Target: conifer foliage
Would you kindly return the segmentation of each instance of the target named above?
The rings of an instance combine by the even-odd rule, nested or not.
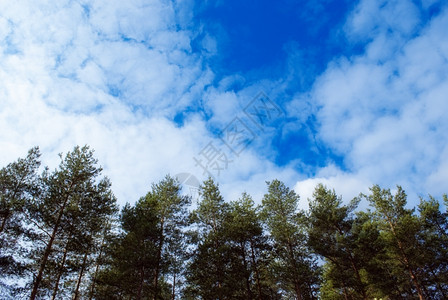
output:
[[[2,299],[172,299],[376,299],[448,299],[448,213],[443,207],[448,206],[448,197],[444,196],[441,202],[433,197],[422,198],[416,208],[409,207],[405,191],[400,186],[393,192],[375,185],[368,194],[352,199],[342,199],[336,192],[320,184],[315,189],[312,199],[301,200],[297,193],[278,180],[268,182],[265,196],[254,200],[246,192],[238,199],[223,199],[218,183],[210,178],[201,184],[199,201],[192,207],[191,198],[182,194],[180,182],[168,175],[151,186],[147,194],[135,202],[131,200],[119,210],[108,179],[101,176],[102,170],[89,147],[84,145],[60,156],[60,165],[54,170],[40,169],[40,152],[37,147],[30,150],[25,158],[20,158],[0,169],[0,294]],[[300,210],[299,200],[308,202],[309,210]],[[364,211],[359,208],[360,203],[371,206]]]

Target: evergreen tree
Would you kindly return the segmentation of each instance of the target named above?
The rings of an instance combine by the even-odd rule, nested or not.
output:
[[[39,147],[30,149],[26,158],[20,158],[15,162],[9,164],[0,170],[0,272],[2,281],[7,279],[14,280],[19,276],[29,276],[27,262],[26,258],[29,254],[29,247],[23,247],[27,240],[28,225],[34,225],[32,220],[29,218],[28,205],[33,197],[39,193],[38,183],[39,179],[37,172],[40,165],[40,156]],[[9,292],[20,291],[10,287]]]
[[[191,218],[192,222],[195,227],[193,234],[192,241],[196,246],[191,255],[191,259],[188,266],[187,283],[188,285],[185,297],[189,298],[212,299],[229,299],[235,291],[233,285],[234,281],[229,277],[229,270],[231,263],[231,250],[225,234],[225,228],[228,223],[229,213],[229,205],[224,200],[220,193],[218,185],[210,178],[200,186],[200,195],[201,199],[196,210],[192,211]]]
[[[419,257],[424,267],[423,273],[427,287],[428,293],[431,298],[448,298],[448,213],[440,211],[440,203],[434,198],[430,196],[428,200],[421,199],[418,207],[422,229],[418,238],[424,251],[424,256]],[[447,202],[447,196],[444,194],[444,201]]]
[[[278,180],[268,182],[268,193],[263,196],[262,203],[262,214],[273,241],[274,251],[271,265],[280,284],[285,293],[293,295],[297,299],[315,299],[318,287],[318,269],[316,264],[312,258],[307,247],[306,222],[305,216],[303,212],[298,211],[298,206],[299,196]]]
[[[107,178],[99,179],[102,169],[97,165],[97,161],[93,156],[93,151],[85,147],[76,147],[63,158],[58,168],[52,172],[45,170],[42,176],[42,193],[33,199],[32,208],[32,217],[37,224],[42,224],[40,228],[35,228],[36,233],[40,233],[42,249],[37,247],[39,243],[35,241],[36,264],[37,268],[32,286],[30,299],[51,294],[50,290],[57,293],[57,289],[44,286],[46,282],[54,285],[53,274],[55,265],[62,273],[68,254],[74,255],[80,250],[86,258],[88,254],[88,249],[93,243],[94,237],[101,231],[104,220],[116,210],[116,200],[110,189],[110,183]],[[87,262],[87,257],[83,262],[77,286],[73,288],[75,299]],[[70,245],[72,239],[79,244],[75,247]],[[70,253],[60,254],[70,250]],[[61,259],[60,263],[54,263]]]
[[[111,244],[109,248],[109,266],[101,272],[98,278],[98,298],[132,297],[138,299],[164,299],[175,298],[178,293],[176,289],[177,280],[182,276],[182,266],[179,261],[183,258],[185,245],[184,230],[187,224],[187,207],[190,202],[189,198],[180,194],[181,188],[179,182],[167,175],[164,180],[152,186],[152,190],[137,202],[134,207],[126,205],[122,211],[121,220],[123,232]],[[167,277],[171,277],[171,287],[167,280]]]
[[[264,233],[258,210],[255,206],[251,197],[244,192],[242,196],[239,200],[230,203],[229,223],[226,227],[226,233],[230,244],[233,261],[232,265],[233,267],[230,271],[230,275],[238,286],[240,293],[237,298],[244,299],[265,299],[269,297],[272,291],[272,287],[268,285],[267,270],[267,253],[269,249],[268,240]]]
[[[144,196],[137,201],[135,205],[126,204],[121,211],[120,222],[122,231],[117,235],[110,236],[107,240],[107,246],[104,251],[104,256],[102,260],[104,266],[98,273],[96,277],[96,281],[94,293],[95,299],[123,299],[127,298],[136,299],[148,299],[153,290],[153,275],[155,271],[157,247],[156,241],[157,237],[157,218],[153,203],[149,203]]]
[[[448,213],[435,198],[421,199],[417,211],[407,207],[407,196],[400,186],[394,194],[374,185],[369,195],[362,195],[345,205],[335,192],[321,185],[316,187],[308,214],[298,209],[299,196],[278,180],[268,182],[268,191],[263,197],[261,206],[256,207],[251,197],[245,193],[238,200],[225,203],[217,184],[211,178],[200,186],[200,200],[195,210],[188,214],[190,198],[182,195],[179,182],[169,176],[151,186],[151,190],[133,205],[126,204],[119,215],[109,179],[100,177],[102,171],[88,146],[78,147],[61,158],[60,165],[53,172],[46,168],[40,176],[37,172],[40,165],[38,148],[31,149],[27,156],[0,169],[0,291],[3,298],[96,299],[313,299],[448,299]],[[360,212],[357,203],[365,198],[374,209]],[[448,207],[448,197],[444,194],[443,203]],[[317,263],[318,257],[323,258],[322,265]]]
[[[391,277],[395,279],[397,288],[401,297],[408,298],[418,297],[420,299],[429,299],[428,291],[423,280],[424,276],[424,269],[420,259],[424,254],[424,249],[420,246],[419,237],[421,229],[421,224],[418,217],[414,214],[414,210],[406,208],[407,201],[407,197],[403,189],[398,186],[397,191],[394,196],[388,189],[381,189],[378,185],[371,187],[371,194],[367,198],[371,205],[375,208],[374,215],[377,219],[380,225],[381,235],[384,240],[388,258],[388,271]]]
[[[161,275],[171,275],[172,279],[172,287],[175,292],[176,284],[175,278],[179,276],[181,271],[178,261],[183,256],[184,242],[184,229],[187,225],[187,208],[190,203],[190,197],[180,195],[181,187],[178,181],[167,175],[164,180],[153,186],[152,192],[147,196],[149,201],[153,201],[155,204],[158,222],[157,227],[158,234],[157,243],[157,253],[156,268],[154,276],[154,300],[159,299],[158,283]]]
[[[360,274],[368,296],[370,298],[385,299],[389,298],[400,299],[401,295],[396,288],[396,278],[391,276],[390,267],[388,263],[388,258],[385,240],[382,237],[380,231],[380,225],[375,219],[370,212],[357,211],[352,224],[351,233],[353,244],[353,254],[361,265]]]
[[[318,185],[315,190],[313,195],[313,199],[310,203],[309,218],[309,244],[313,251],[327,260],[328,265],[326,269],[325,275],[327,279],[331,279],[333,286],[339,287],[346,298],[367,299],[366,285],[365,281],[361,278],[362,266],[362,258],[356,255],[356,236],[354,236],[352,230],[354,219],[352,212],[357,206],[357,202],[353,201],[349,206],[342,205],[342,200],[332,191],[326,188],[322,185]]]

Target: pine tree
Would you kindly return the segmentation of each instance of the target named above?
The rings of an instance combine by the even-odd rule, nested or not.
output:
[[[176,263],[179,258],[183,256],[182,251],[185,248],[182,242],[184,239],[184,233],[183,228],[187,227],[187,207],[190,203],[190,197],[180,195],[181,187],[178,181],[168,175],[161,182],[153,186],[152,191],[147,197],[149,201],[155,202],[158,224],[157,253],[156,268],[154,276],[154,300],[159,298],[159,289],[158,285],[161,274],[166,274],[171,273],[173,280],[180,271],[179,268],[171,265],[172,263]],[[174,290],[176,283],[174,279],[172,283]]]
[[[318,268],[311,256],[307,247],[306,224],[306,220],[303,212],[298,211],[298,206],[299,196],[278,180],[268,182],[268,193],[263,196],[262,203],[262,214],[273,241],[274,250],[272,264],[281,287],[286,293],[291,294],[298,299],[314,299],[317,292],[318,278]]]
[[[193,234],[192,243],[197,244],[191,256],[191,260],[188,266],[187,282],[188,285],[185,297],[189,298],[212,299],[228,299],[235,290],[232,286],[232,279],[228,276],[228,272],[231,260],[229,256],[231,252],[225,233],[225,227],[228,221],[229,215],[229,205],[224,200],[220,193],[218,185],[211,179],[209,179],[200,186],[200,195],[201,199],[196,210],[192,211],[191,218],[192,222],[195,227]]]
[[[19,276],[29,276],[26,256],[29,256],[29,247],[24,247],[24,243],[27,241],[26,236],[28,232],[28,225],[35,225],[29,217],[28,206],[32,198],[39,193],[38,183],[39,179],[37,172],[40,165],[40,156],[39,147],[30,149],[26,158],[20,158],[15,162],[9,164],[0,170],[0,272],[2,280],[8,278],[13,279]],[[11,292],[15,292],[20,291],[11,286],[8,288]]]
[[[42,249],[36,249],[36,263],[38,267],[35,273],[30,299],[34,299],[40,295],[50,295],[52,291],[57,293],[57,289],[42,285],[47,282],[53,284],[54,265],[62,272],[68,255],[74,255],[81,250],[85,258],[88,254],[88,249],[93,243],[93,239],[102,229],[105,219],[116,210],[116,200],[110,189],[110,183],[107,178],[99,179],[102,169],[97,165],[97,161],[93,156],[93,152],[88,146],[76,147],[63,158],[58,168],[52,172],[46,170],[42,175],[42,193],[32,202],[32,217],[41,227],[35,229],[36,233],[40,234],[42,242]],[[83,261],[77,284],[79,285],[86,267],[87,257]],[[72,239],[78,243],[76,247],[69,247]],[[79,286],[73,289],[76,297]],[[65,255],[60,252],[71,251]],[[62,260],[58,264],[59,256]]]
[[[97,294],[99,298],[110,298],[116,295],[129,296],[138,299],[148,298],[153,299],[167,299],[176,297],[176,286],[183,270],[179,260],[183,258],[185,245],[184,230],[187,224],[187,207],[190,202],[189,197],[180,195],[181,189],[180,185],[173,177],[167,176],[161,182],[153,185],[151,191],[137,202],[134,207],[127,205],[122,210],[121,222],[123,233],[112,242],[109,251],[109,267],[102,271],[98,279],[99,286]],[[171,287],[166,278],[171,276]]]
[[[430,196],[428,200],[421,199],[418,208],[422,230],[419,235],[418,239],[424,252],[420,258],[421,262],[424,266],[424,276],[428,286],[427,289],[431,298],[448,298],[448,213],[440,211],[440,204],[435,198]],[[445,202],[447,201],[447,196],[443,195]]]
[[[153,275],[155,270],[157,251],[157,218],[155,208],[152,203],[148,203],[144,196],[136,202],[134,206],[127,204],[123,207],[120,217],[121,232],[116,235],[109,236],[106,241],[106,245],[102,261],[103,265],[96,277],[94,295],[95,299],[124,299],[128,298],[137,299],[143,299],[145,295],[150,295],[153,290]]]
[[[259,209],[256,208],[253,200],[248,194],[243,193],[242,197],[236,201],[230,202],[229,219],[226,228],[226,232],[231,249],[234,269],[230,270],[230,275],[239,286],[240,293],[239,298],[244,299],[265,299],[270,296],[271,288],[267,283],[268,279],[266,278],[268,266],[267,255],[270,248],[268,243],[268,239],[264,232],[259,214]]]
[[[352,228],[354,224],[354,217],[352,213],[357,206],[357,201],[353,201],[349,206],[342,205],[342,199],[335,194],[335,192],[326,188],[322,185],[318,185],[313,195],[313,199],[310,203],[309,218],[309,244],[313,251],[326,259],[328,264],[325,275],[327,280],[331,279],[333,286],[337,286],[341,288],[344,297],[362,299],[368,299],[366,289],[366,282],[362,278],[362,257],[356,256],[357,238],[353,233]]]
[[[394,196],[389,190],[381,189],[378,185],[371,187],[371,195],[367,196],[368,201],[375,209],[374,215],[380,223],[381,235],[384,240],[388,258],[388,268],[390,275],[396,280],[397,288],[402,297],[411,298],[417,295],[419,299],[428,299],[428,293],[425,282],[422,280],[424,271],[420,258],[424,251],[419,243],[418,238],[421,229],[420,222],[413,209],[406,208],[407,200],[407,196],[402,188],[398,186],[397,191]]]

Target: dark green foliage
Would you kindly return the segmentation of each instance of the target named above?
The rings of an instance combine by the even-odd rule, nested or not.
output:
[[[306,220],[303,212],[298,210],[299,196],[278,180],[268,182],[268,193],[263,197],[262,204],[262,216],[270,233],[273,244],[273,251],[270,266],[275,272],[274,276],[284,294],[289,297],[294,297],[297,299],[312,299],[316,298],[319,281],[318,275],[319,269],[307,246]]]
[[[188,197],[180,195],[180,184],[174,179],[168,176],[164,180],[153,186],[151,191],[133,206],[127,204],[123,209],[121,215],[121,233],[110,240],[106,252],[106,266],[99,274],[97,278],[96,299],[118,299],[130,297],[134,299],[169,299],[175,292],[184,268],[180,262],[185,255],[184,228],[187,224],[187,213],[186,209],[190,202]]]
[[[27,157],[23,159],[21,158],[14,162],[9,164],[0,170],[0,274],[2,274],[0,285],[3,285],[3,280],[8,278],[16,282],[19,276],[30,276],[29,262],[26,258],[30,253],[30,249],[23,247],[23,244],[31,234],[27,226],[34,222],[29,217],[29,204],[32,198],[39,194],[39,178],[37,171],[40,165],[39,159],[40,155],[39,148],[36,147],[29,150]],[[13,284],[5,288],[14,294],[18,293],[22,290]]]
[[[309,236],[308,243],[314,252],[325,259],[323,278],[324,283],[321,292],[321,299],[362,299],[381,298],[385,295],[382,291],[385,275],[385,271],[380,267],[384,258],[384,247],[377,224],[371,220],[371,215],[362,212],[354,213],[360,200],[355,198],[347,205],[343,205],[342,200],[335,192],[326,188],[322,185],[317,185],[313,197],[309,205]]]
[[[85,145],[84,147],[76,147],[63,158],[61,154],[61,162],[58,168],[52,172],[45,170],[41,177],[41,194],[32,201],[32,217],[40,227],[36,229],[36,233],[40,235],[40,240],[44,242],[41,248],[37,249],[35,258],[37,266],[31,295],[32,299],[38,295],[44,295],[56,297],[58,293],[67,294],[77,299],[80,295],[81,281],[91,263],[91,256],[94,252],[98,236],[102,233],[106,222],[116,211],[116,200],[111,191],[111,182],[106,178],[99,179],[102,169],[97,165],[97,161],[93,156],[93,152]],[[65,290],[60,283],[73,282]]]
[[[95,294],[97,299],[121,299],[127,297],[131,297],[135,299],[143,299],[143,295],[147,295],[152,293],[153,284],[152,280],[156,262],[156,246],[157,234],[156,230],[157,219],[154,206],[142,197],[132,208],[128,203],[122,210],[120,220],[123,233],[115,237],[111,237],[108,241],[108,246],[105,251],[105,259],[104,263],[107,267],[98,274]]]
[[[203,299],[224,299],[230,297],[236,289],[233,286],[238,283],[229,275],[232,268],[232,252],[225,233],[227,224],[230,217],[229,206],[224,200],[221,195],[218,187],[212,179],[208,179],[200,188],[200,193],[201,199],[196,210],[191,213],[191,220],[195,228],[192,239],[196,246],[192,253],[187,275],[188,287],[185,294],[189,297]]]
[[[8,276],[22,274],[21,281],[29,289],[22,289],[22,297],[29,294],[31,299],[38,297],[55,297],[59,294],[77,299],[81,294],[83,277],[87,272],[92,256],[94,256],[96,240],[104,225],[105,220],[117,210],[114,197],[110,189],[110,183],[107,178],[99,179],[101,170],[93,156],[93,152],[87,147],[76,147],[62,159],[59,167],[51,173],[47,168],[39,177],[36,172],[40,164],[38,147],[31,149],[26,159],[20,159],[0,171],[0,183],[2,210],[1,254],[4,265],[2,280],[7,280]],[[12,290],[9,286],[9,292],[17,293],[21,290]]]
[[[398,186],[394,195],[388,190],[382,189],[378,186],[371,187],[371,195],[366,197],[375,210],[372,216],[379,226],[381,237],[383,241],[385,254],[384,259],[385,263],[381,266],[386,276],[383,278],[383,282],[394,282],[394,284],[389,284],[383,291],[392,297],[397,298],[399,297],[407,299],[437,299],[441,294],[434,289],[434,283],[427,280],[428,276],[431,272],[427,264],[431,259],[430,247],[426,247],[424,244],[429,236],[425,233],[422,218],[415,214],[415,210],[406,208],[407,200],[407,196],[402,188]]]
[[[423,278],[429,298],[448,298],[448,213],[440,211],[440,205],[437,200],[430,196],[428,200],[422,199],[418,207],[421,225],[420,231],[417,236],[422,255],[419,260],[423,270]],[[444,194],[444,201],[447,205],[447,196]]]
[[[261,220],[259,216],[259,209],[256,208],[252,199],[248,194],[244,193],[239,200],[230,203],[229,223],[226,227],[226,233],[232,254],[233,262],[232,264],[233,268],[230,272],[231,277],[237,281],[240,285],[238,298],[243,299],[265,299],[269,297],[273,291],[269,283],[268,268],[268,253],[271,248],[268,242],[268,238],[264,233]]]
[[[76,148],[61,159],[60,165],[53,171],[46,169],[39,175],[39,148],[32,148],[26,157],[10,164],[0,170],[0,295],[6,299],[26,298],[71,299],[323,299],[448,299],[448,214],[436,198],[421,199],[417,208],[408,208],[406,193],[398,186],[395,193],[374,185],[369,195],[362,195],[347,203],[337,196],[335,191],[318,184],[307,212],[298,209],[299,195],[277,180],[268,183],[268,189],[259,206],[245,192],[238,200],[226,202],[220,192],[218,184],[211,179],[204,182],[200,189],[200,200],[195,210],[189,212],[190,198],[181,194],[180,184],[170,176],[153,185],[148,193],[133,205],[126,204],[119,215],[108,178],[100,178],[101,170],[91,150],[86,146]],[[357,204],[366,200],[372,208],[361,212]],[[445,194],[443,204],[448,206],[448,198]]]
[[[339,294],[352,298],[356,298],[367,299],[367,289],[365,280],[362,279],[363,265],[363,261],[369,260],[358,247],[363,242],[360,234],[355,234],[354,230],[355,220],[352,213],[358,203],[354,202],[347,206],[342,205],[342,200],[336,196],[335,192],[327,189],[323,185],[318,185],[315,190],[313,199],[310,203],[309,220],[309,236],[308,243],[314,252],[325,258],[327,262],[327,266],[325,270],[324,277],[325,281],[331,281],[331,285],[335,288],[339,290]]]
[[[268,262],[268,253],[270,249],[268,238],[263,230],[259,212],[249,195],[243,194],[239,200],[229,203],[225,203],[216,184],[210,179],[200,187],[201,199],[196,210],[192,212],[191,217],[194,227],[192,234],[195,245],[188,268],[187,282],[188,286],[185,292],[185,297],[197,299],[271,299],[278,295],[277,287],[271,281],[272,277],[269,273]]]

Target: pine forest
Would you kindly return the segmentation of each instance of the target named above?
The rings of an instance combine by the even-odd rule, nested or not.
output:
[[[0,169],[0,294],[3,299],[250,299],[448,299],[448,199],[447,195],[440,199],[429,196],[422,198],[416,207],[410,207],[405,191],[399,186],[392,190],[373,185],[369,192],[353,199],[342,199],[337,192],[322,185],[316,185],[312,199],[301,199],[297,193],[279,180],[268,181],[263,199],[252,199],[251,195],[244,193],[237,199],[224,199],[216,182],[211,178],[201,183],[197,202],[183,193],[179,181],[169,175],[148,187],[148,192],[139,199],[126,199],[129,203],[120,208],[112,191],[110,180],[104,176],[92,149],[85,145],[60,156],[59,166],[54,170],[41,166],[39,147],[31,149],[26,157],[18,159]],[[304,203],[308,203],[308,209],[300,209]]]

